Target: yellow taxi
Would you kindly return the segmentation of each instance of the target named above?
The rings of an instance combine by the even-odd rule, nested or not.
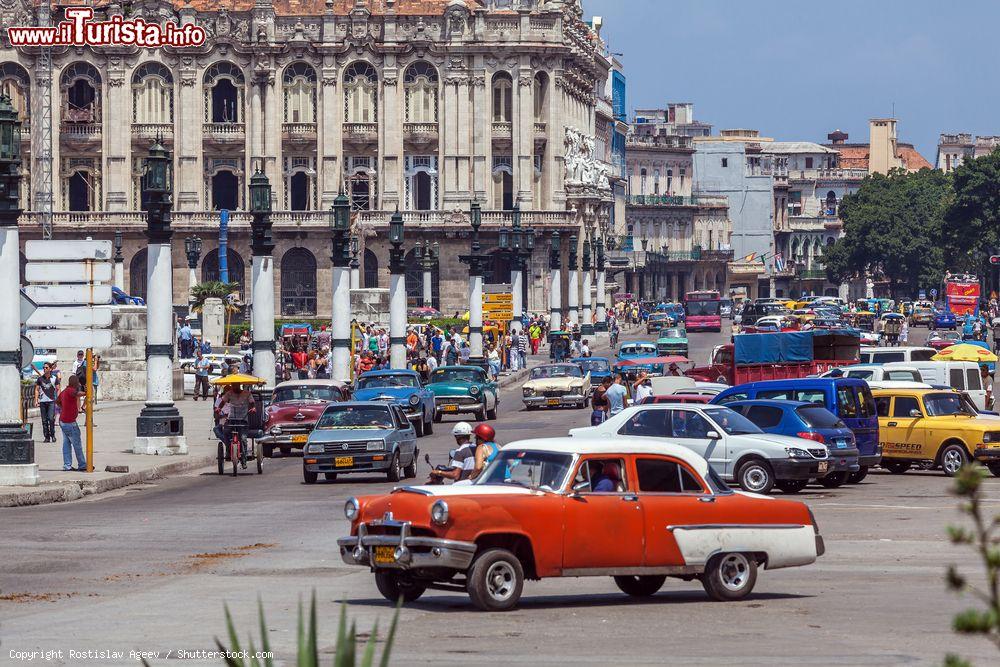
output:
[[[994,475],[1000,476],[1000,417],[978,414],[970,399],[962,393],[950,390],[928,389],[894,389],[873,389],[879,420],[879,437],[883,454],[881,466],[895,474],[903,474],[913,465],[929,463],[942,469],[946,476],[954,476],[963,465],[974,459],[986,465]]]

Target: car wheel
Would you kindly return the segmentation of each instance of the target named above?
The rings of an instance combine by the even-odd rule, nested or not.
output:
[[[940,464],[945,475],[949,477],[954,477],[965,464],[969,461],[965,449],[962,445],[953,444],[944,448],[939,457]]]
[[[522,593],[524,580],[523,569],[519,560],[514,554],[505,549],[496,548],[485,551],[476,558],[467,574],[467,589],[471,600],[475,606],[484,611],[508,611],[516,606]]]
[[[758,459],[751,459],[741,465],[737,474],[737,479],[740,486],[745,491],[762,494],[768,494],[773,487],[775,481],[773,472],[769,464],[762,460]]]
[[[326,472],[328,473],[324,473],[324,476],[327,481],[336,481],[337,479],[337,473],[333,472]]]
[[[443,418],[443,416],[440,412],[435,411],[433,418],[434,423],[441,423]]]
[[[532,405],[526,405],[525,407],[527,411],[534,411],[538,409],[538,406]]]
[[[846,483],[850,474],[846,471],[837,472],[829,473],[824,477],[819,480],[820,484],[826,488],[836,488]]]
[[[881,465],[892,474],[900,475],[904,473],[910,469],[911,465],[909,462],[882,462]]]
[[[400,481],[402,474],[400,463],[399,453],[397,452],[393,454],[387,473],[387,479],[391,482],[396,482]]]
[[[303,479],[306,484],[315,484],[318,479],[318,473],[310,471],[304,468],[303,471]]]
[[[423,422],[423,431],[425,435],[429,435],[433,434],[434,430],[433,423],[433,419]]]
[[[492,409],[488,409],[486,413],[486,418],[489,420],[496,420],[498,416],[498,407],[499,409],[498,401],[494,400],[494,404]]]
[[[412,602],[418,599],[425,592],[426,587],[418,585],[405,579],[397,572],[378,570],[375,574],[375,580],[378,591],[388,600],[395,603],[401,598],[406,602]]]
[[[267,458],[273,458],[273,445],[269,444],[263,444],[263,456]]]
[[[424,436],[424,423],[422,418],[413,423],[413,424],[417,438]]]
[[[1000,477],[1000,463],[990,463],[986,466],[992,474],[997,477]]]
[[[281,447],[280,449],[282,456],[288,457],[291,453],[291,448],[289,447]]]
[[[613,577],[615,583],[621,591],[630,596],[635,597],[648,597],[654,595],[661,589],[666,577],[661,575],[651,575],[647,576],[617,576]]]
[[[222,442],[218,442],[217,449],[217,466],[219,475],[224,475],[225,460],[226,462],[225,451],[225,447]]]
[[[418,463],[416,450],[414,454],[410,464],[404,467],[403,472],[404,477],[411,479],[417,477],[417,469]]]
[[[848,482],[852,484],[855,484],[859,483],[866,478],[869,470],[869,466],[860,466],[859,470],[850,474]]]
[[[780,489],[783,493],[790,494],[794,494],[799,492],[806,488],[809,480],[782,480],[776,482],[775,486]]]
[[[704,589],[711,599],[718,601],[733,601],[743,599],[752,592],[757,578],[757,564],[753,558],[743,553],[726,553],[713,556],[701,578]]]
[[[476,411],[474,415],[476,421],[482,422],[487,420],[487,412],[484,408],[483,410]]]

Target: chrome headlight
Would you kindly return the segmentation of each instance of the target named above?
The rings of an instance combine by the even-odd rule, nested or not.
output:
[[[534,395],[536,391],[532,388],[528,387],[524,387],[523,390],[523,396],[526,397],[530,397]]]
[[[412,394],[409,399],[409,404],[412,406],[416,406],[420,403],[420,399],[419,395],[415,394]]]
[[[432,523],[433,522],[439,525],[443,525],[447,523],[449,516],[449,509],[447,503],[443,500],[440,499],[432,504],[430,511]]]
[[[374,440],[366,442],[366,448],[368,451],[383,450],[385,449],[385,445],[384,441],[380,440]]]
[[[479,387],[475,385],[474,385],[469,388],[469,394],[473,396],[479,395],[481,391]]]
[[[800,448],[791,447],[787,447],[786,450],[787,455],[791,458],[812,458],[808,451]]]
[[[324,444],[308,444],[305,449],[305,453],[324,453]]]
[[[352,497],[345,502],[344,509],[344,515],[349,521],[353,521],[357,517],[359,510],[359,503],[357,499]]]
[[[278,436],[282,434],[282,430],[279,426],[275,426],[270,429],[269,432],[271,435]]]

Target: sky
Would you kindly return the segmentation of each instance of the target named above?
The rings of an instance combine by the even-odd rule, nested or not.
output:
[[[899,141],[912,143],[933,165],[940,133],[970,132],[975,135],[1000,135],[1000,63],[995,54],[996,27],[1000,22],[1000,0],[697,0],[582,0],[587,19],[597,14],[605,19],[602,34],[613,52],[620,53],[628,83],[628,108],[660,108],[668,102],[693,102],[696,119],[713,124],[715,132],[728,128],[759,129],[763,136],[784,140],[827,142],[826,135],[838,128],[850,134],[849,141],[868,142],[868,119],[896,116]]]

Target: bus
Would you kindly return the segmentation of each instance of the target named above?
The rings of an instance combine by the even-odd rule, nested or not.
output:
[[[947,309],[958,317],[973,314],[978,314],[978,310],[981,293],[979,280],[975,275],[963,274],[952,274],[947,277],[945,295]]]
[[[685,320],[687,331],[710,331],[721,332],[722,328],[721,305],[721,299],[719,291],[696,291],[686,293],[684,306],[686,316]]]

